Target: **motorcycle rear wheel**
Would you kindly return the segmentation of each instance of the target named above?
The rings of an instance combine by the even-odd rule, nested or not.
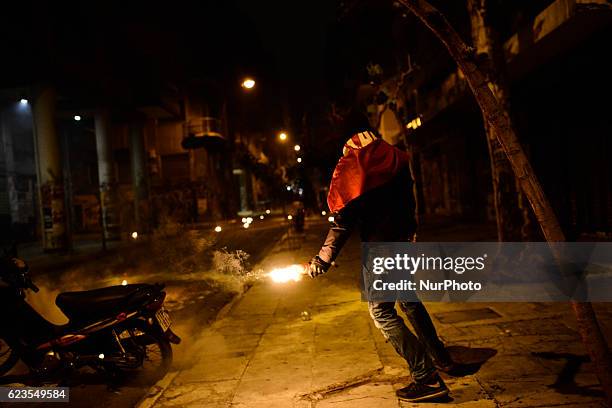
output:
[[[172,348],[170,343],[161,333],[145,323],[141,321],[135,321],[133,324],[121,331],[118,335],[125,350],[134,354],[144,353],[142,364],[138,367],[130,368],[121,368],[121,371],[128,372],[133,372],[142,377],[156,378],[160,378],[164,376],[170,368],[173,358]]]
[[[4,339],[0,338],[0,376],[2,376],[9,372],[18,362],[19,358],[16,352],[8,345]]]

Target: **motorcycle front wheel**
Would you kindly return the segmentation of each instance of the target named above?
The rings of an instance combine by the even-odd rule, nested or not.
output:
[[[4,339],[0,338],[0,376],[2,376],[9,372],[16,364],[18,362],[19,358],[17,354],[8,344]]]

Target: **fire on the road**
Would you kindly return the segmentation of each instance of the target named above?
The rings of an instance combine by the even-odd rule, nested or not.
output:
[[[276,268],[271,271],[267,274],[274,282],[279,283],[285,283],[291,281],[297,282],[302,279],[306,272],[304,265],[294,264],[292,265],[280,268]]]

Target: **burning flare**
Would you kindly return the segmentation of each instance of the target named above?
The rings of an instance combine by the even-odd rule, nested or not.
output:
[[[274,282],[281,283],[285,283],[291,281],[296,282],[300,280],[305,273],[305,269],[303,265],[294,264],[289,266],[280,268],[273,269],[272,271],[267,274]]]

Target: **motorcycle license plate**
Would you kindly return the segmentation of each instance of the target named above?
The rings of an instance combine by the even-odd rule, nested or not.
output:
[[[161,308],[156,312],[155,317],[163,332],[167,331],[169,327],[170,327],[172,322],[171,318],[169,314],[165,308]]]

